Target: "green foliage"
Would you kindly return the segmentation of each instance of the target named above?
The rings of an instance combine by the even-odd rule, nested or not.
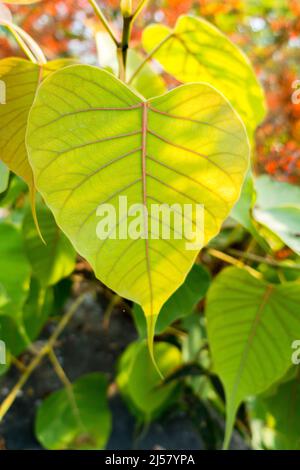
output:
[[[145,421],[149,421],[158,416],[165,409],[172,404],[172,399],[177,387],[176,383],[163,384],[162,380],[152,362],[148,352],[146,341],[138,341],[129,345],[121,357],[118,369],[117,384],[122,395],[128,400],[133,411]],[[160,342],[154,344],[154,350],[156,361],[160,371],[165,377],[172,373],[181,363],[181,354],[178,348],[165,342]]]
[[[132,299],[143,307],[147,320],[150,340],[154,332],[155,321],[163,304],[184,280],[197,255],[200,246],[186,250],[187,238],[172,241],[161,239],[143,239],[143,231],[148,236],[147,225],[153,222],[150,203],[182,204],[200,201],[204,204],[205,218],[203,244],[207,243],[219,230],[230,209],[239,196],[239,190],[248,167],[249,148],[242,123],[224,98],[208,85],[195,84],[182,86],[161,97],[143,101],[125,85],[108,73],[89,66],[71,66],[51,75],[40,87],[37,97],[30,113],[27,143],[37,187],[55,216],[56,220],[81,255],[90,262],[98,278],[120,295]],[[120,194],[127,197],[128,206],[145,203],[135,237],[99,240],[97,233],[97,209],[100,203],[112,203],[118,209],[118,198]],[[213,124],[220,111],[227,118],[221,127]],[[119,222],[118,228],[127,231],[128,215]],[[108,228],[108,236],[114,231],[116,222]],[[80,136],[74,133],[74,127],[80,127]],[[202,95],[204,99],[197,101],[192,99]],[[207,141],[207,128],[211,138]],[[175,230],[174,220],[170,229]],[[195,210],[191,218],[195,222]],[[160,218],[158,228],[162,229]],[[145,208],[150,209],[145,216]]]
[[[175,321],[191,314],[196,305],[205,295],[208,289],[210,281],[210,277],[208,272],[203,266],[195,264],[187,276],[184,282],[162,307],[155,329],[155,334],[160,334]],[[134,318],[140,337],[143,338],[147,336],[147,331],[146,324],[142,309],[135,303],[133,310]]]
[[[43,446],[48,449],[55,450],[75,449],[80,450],[100,450],[104,448],[110,435],[111,429],[111,415],[108,406],[106,397],[107,389],[107,382],[104,376],[99,373],[93,373],[81,377],[72,384],[69,389],[63,389],[53,393],[43,401],[38,410],[35,427],[36,436]]]
[[[281,285],[273,285],[252,276],[245,271],[237,268],[227,268],[215,278],[208,293],[206,312],[209,343],[215,372],[220,376],[226,392],[227,426],[225,445],[228,445],[236,412],[240,404],[246,397],[258,394],[266,390],[273,383],[282,377],[291,365],[292,345],[293,340],[300,337],[300,318],[298,314],[300,298],[300,284],[296,282],[287,282]]]
[[[286,381],[281,384],[271,393],[251,400],[248,407],[251,415],[253,430],[253,439],[255,444],[261,447],[273,450],[300,450],[300,407],[299,378],[297,373],[297,377],[292,380]]]
[[[9,177],[9,170],[7,166],[1,161],[0,162],[0,194],[6,191],[7,187],[8,187]]]
[[[23,232],[25,251],[31,264],[33,272],[35,276],[43,286],[50,286],[55,284],[68,275],[73,271],[75,264],[75,259],[76,253],[69,241],[64,235],[56,224],[53,216],[49,209],[43,205],[39,205],[37,211],[40,229],[44,239],[43,243],[37,232],[34,221],[30,212],[28,211],[23,224]]]
[[[165,70],[181,82],[206,82],[213,86],[225,96],[239,113],[243,120],[251,138],[255,129],[265,116],[265,107],[263,91],[247,58],[229,39],[210,23],[203,19],[190,16],[180,16],[173,31],[166,26],[157,24],[148,26],[143,32],[142,43],[147,52],[161,64]]]
[[[300,256],[300,189],[287,183],[276,182],[266,175],[257,178],[256,183],[257,199],[254,211],[254,216],[257,221],[263,225],[277,236],[288,246]]]

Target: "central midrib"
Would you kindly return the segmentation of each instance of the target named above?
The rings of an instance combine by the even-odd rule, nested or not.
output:
[[[142,166],[142,196],[144,211],[144,224],[145,246],[145,256],[147,268],[147,273],[149,286],[150,300],[151,316],[155,315],[154,314],[153,309],[153,290],[151,272],[151,267],[149,253],[149,235],[148,218],[147,195],[146,167],[147,145],[148,118],[148,102],[143,102],[142,105],[142,156],[141,160]]]

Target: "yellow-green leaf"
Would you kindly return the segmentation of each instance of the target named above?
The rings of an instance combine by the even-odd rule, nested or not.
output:
[[[300,297],[300,284],[296,282],[289,282],[279,285],[274,285],[253,277],[246,271],[235,267],[225,269],[215,279],[208,291],[206,313],[209,342],[212,354],[214,369],[221,379],[225,389],[227,417],[225,443],[226,447],[229,442],[236,412],[241,402],[249,396],[261,393],[267,389],[284,375],[291,365],[292,349],[292,342],[300,337],[300,317],[299,313]]]
[[[228,102],[213,88],[205,84],[184,85],[160,97],[146,101],[109,73],[91,66],[72,66],[51,75],[41,86],[30,114],[27,138],[30,162],[33,168],[37,187],[55,216],[57,222],[81,255],[90,262],[98,278],[118,294],[141,305],[147,317],[149,336],[153,335],[155,322],[162,306],[170,296],[183,282],[194,262],[200,247],[216,235],[238,197],[248,167],[249,145],[243,124]],[[203,240],[196,248],[187,250],[187,238],[174,239],[175,221],[170,220],[170,239],[164,240],[160,233],[159,240],[149,236],[149,228],[155,219],[151,213],[153,205],[162,204],[189,204],[195,209],[196,204],[204,204],[204,227]],[[114,226],[104,241],[99,239],[96,232],[100,219],[97,213],[98,205],[110,203],[119,212],[119,196],[126,196],[128,207],[134,204],[142,205],[145,237],[111,238]],[[125,215],[117,227],[124,230],[129,218]],[[158,228],[161,233],[162,225],[160,216]],[[196,222],[194,209],[191,221]],[[217,125],[221,115],[224,120]]]
[[[205,81],[218,89],[231,103],[239,113],[245,123],[250,137],[257,126],[263,119],[266,111],[263,91],[257,79],[254,71],[248,59],[240,49],[229,40],[226,36],[210,23],[203,19],[190,16],[181,16],[178,20],[174,29],[163,25],[155,24],[149,26],[144,30],[142,40],[143,46],[148,53],[161,64],[166,71],[174,76],[181,82]]]

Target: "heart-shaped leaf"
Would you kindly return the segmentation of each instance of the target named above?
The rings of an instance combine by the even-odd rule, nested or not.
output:
[[[238,268],[226,268],[216,278],[208,292],[206,313],[209,342],[212,354],[214,369],[221,379],[225,388],[226,396],[227,422],[226,427],[225,446],[228,445],[234,422],[235,415],[239,405],[246,397],[263,392],[284,375],[291,365],[292,342],[300,337],[300,317],[299,313],[300,295],[300,284],[296,282],[289,282],[279,285],[269,284],[262,280],[256,279],[246,271]]]
[[[27,144],[37,186],[54,215],[58,224],[70,239],[78,252],[90,262],[98,278],[118,294],[141,305],[147,318],[149,338],[153,335],[156,319],[162,306],[170,296],[183,282],[194,262],[200,247],[217,234],[223,221],[238,198],[243,180],[248,167],[249,145],[243,124],[232,108],[216,90],[205,84],[193,84],[180,87],[160,97],[146,101],[109,73],[91,66],[72,66],[51,75],[40,87],[29,117]],[[195,246],[188,245],[190,237],[174,235],[179,233],[175,217],[163,224],[161,215],[154,216],[152,211],[164,203],[170,207],[175,203],[177,213],[186,203],[193,208],[192,214],[180,220],[196,226],[196,204],[204,204],[203,240]],[[136,204],[140,204],[140,234],[128,235],[127,227],[130,217],[120,206],[120,196],[126,197],[127,207],[136,210]],[[111,223],[107,234],[100,233],[98,210],[109,203],[121,219]],[[170,232],[163,238],[161,231],[170,227]],[[222,125],[215,124],[222,115]],[[126,231],[123,239],[119,231]],[[119,234],[113,235],[115,228]]]
[[[165,70],[181,82],[193,82],[201,80],[209,83],[222,92],[235,108],[243,119],[251,137],[258,124],[263,120],[266,110],[263,92],[252,67],[248,59],[239,48],[232,43],[229,39],[214,26],[203,19],[190,16],[181,16],[178,20],[174,29],[170,29],[166,26],[157,24],[151,25],[144,30],[142,40],[143,46],[147,52],[163,66]]]
[[[54,392],[43,402],[38,410],[35,426],[36,435],[38,439],[45,448],[52,450],[64,450],[68,449],[79,450],[100,450],[104,448],[110,435],[111,427],[111,415],[108,407],[106,394],[107,390],[107,382],[104,376],[99,373],[93,373],[81,377],[74,382],[69,390],[65,389]]]

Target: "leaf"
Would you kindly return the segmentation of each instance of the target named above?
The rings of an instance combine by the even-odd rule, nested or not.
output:
[[[42,242],[36,230],[33,218],[31,212],[27,212],[23,224],[23,234],[25,251],[31,264],[34,273],[43,286],[50,286],[55,284],[72,273],[75,266],[76,253],[69,241],[61,231],[55,222],[53,215],[46,206],[40,204],[37,209],[37,213],[40,229],[46,243]]]
[[[265,175],[256,179],[257,200],[253,211],[255,219],[265,227],[273,232],[281,240],[296,253],[300,256],[300,188],[286,183],[278,182]]]
[[[266,109],[263,91],[256,77],[253,69],[248,59],[239,48],[232,43],[229,39],[214,26],[203,19],[190,16],[180,16],[173,31],[165,25],[154,24],[147,27],[143,32],[142,41],[143,46],[148,53],[161,64],[163,68],[181,82],[193,82],[201,80],[213,86],[227,98],[239,113],[245,124],[251,138],[256,127],[264,118]],[[219,123],[223,122],[222,117]]]
[[[20,233],[14,226],[1,222],[0,225],[0,283],[3,287],[9,300],[9,302],[3,306],[0,311],[0,315],[5,315],[15,317],[17,317],[21,310],[28,294],[30,275],[30,267],[22,248],[22,239]]]
[[[208,336],[215,372],[220,376],[226,392],[226,403],[227,419],[225,441],[225,446],[228,445],[234,422],[234,418],[239,405],[246,397],[261,393],[282,377],[291,365],[291,345],[293,340],[300,337],[300,317],[299,313],[300,293],[300,284],[296,282],[289,282],[279,285],[273,285],[257,279],[244,270],[233,267],[223,270],[215,279],[208,292],[206,312]]]
[[[197,304],[205,295],[208,289],[210,281],[210,276],[207,270],[203,266],[195,264],[187,276],[185,281],[171,297],[167,301],[162,308],[156,324],[155,331],[156,334],[160,334],[170,325],[177,320],[185,316],[190,315]],[[134,318],[141,339],[147,335],[146,324],[142,309],[135,303],[133,310]]]
[[[254,220],[252,213],[252,209],[255,202],[256,196],[255,192],[254,187],[253,177],[250,171],[249,172],[244,183],[239,201],[236,204],[232,210],[230,216],[243,226],[255,239],[258,243],[266,252],[270,251],[270,247],[266,241],[259,233]]]
[[[2,162],[0,160],[0,194],[4,192],[5,192],[8,187],[9,179],[9,170],[7,166]]]
[[[28,161],[25,145],[25,136],[28,114],[34,99],[39,80],[39,66],[23,59],[15,58],[8,58],[0,61],[0,79],[4,81],[6,85],[6,104],[0,107],[0,158],[10,169],[24,180],[32,190],[34,185],[32,171]]]
[[[0,159],[15,173],[22,178],[28,185],[31,191],[33,191],[34,185],[32,170],[28,161],[27,153],[25,145],[25,136],[29,111],[33,103],[38,85],[42,79],[58,68],[73,63],[68,60],[59,60],[40,65],[33,63],[23,59],[10,57],[0,61],[0,80],[4,80],[6,87],[6,104],[0,107]]]
[[[193,264],[202,243],[194,249],[187,250],[187,239],[172,239],[171,232],[176,230],[174,220],[170,220],[170,240],[152,239],[146,229],[145,238],[112,239],[109,235],[101,241],[97,235],[99,219],[96,215],[99,205],[110,203],[119,214],[119,196],[127,196],[128,207],[139,203],[142,208],[141,237],[145,227],[153,225],[153,204],[190,204],[194,209],[197,202],[203,204],[205,221],[203,245],[217,234],[223,221],[238,198],[241,186],[248,167],[249,147],[243,125],[229,104],[213,88],[203,84],[184,85],[158,98],[145,101],[108,72],[89,66],[72,66],[53,74],[41,85],[29,118],[27,144],[37,187],[55,217],[56,221],[80,254],[88,260],[100,280],[122,297],[128,298],[141,305],[147,318],[150,344],[154,333],[155,322],[163,304],[182,283]],[[220,112],[227,117],[221,127],[213,124]],[[119,226],[122,230],[129,220],[125,213]],[[190,219],[195,223],[195,209]]]
[[[176,384],[172,383],[165,385],[161,385],[161,379],[150,359],[146,341],[138,341],[130,344],[121,357],[118,368],[117,381],[118,388],[126,400],[128,400],[134,413],[141,415],[146,421],[150,421],[156,417],[168,406],[172,403],[172,397],[176,389]],[[154,345],[155,355],[158,366],[164,376],[171,374],[182,363],[180,351],[174,346],[164,342],[159,342]]]
[[[145,97],[149,98],[163,94],[167,91],[167,86],[163,79],[154,69],[151,64],[145,63],[139,74],[131,81],[131,86]],[[99,63],[101,67],[114,73],[114,75],[118,76],[119,70],[119,66],[117,54],[117,49],[116,45],[108,33],[102,31],[96,32],[96,41]],[[127,54],[126,75],[126,82],[128,82],[130,78],[138,67],[144,62],[144,58],[140,53],[133,49],[129,49]]]
[[[148,62],[145,65],[131,83],[131,86],[140,93],[146,98],[149,98],[161,95],[167,91],[167,87],[163,79],[153,68]],[[127,78],[128,80],[133,73],[140,65],[144,59],[142,55],[131,49],[128,52],[127,66],[126,68]]]
[[[300,384],[299,373],[297,378],[281,384],[273,395],[257,397],[249,406],[252,420],[260,420],[265,428],[260,431],[264,434],[267,432],[267,423],[272,422],[273,439],[271,448],[274,450],[300,450]]]
[[[111,414],[107,402],[107,382],[104,376],[99,373],[92,373],[81,377],[73,383],[70,390],[63,389],[53,393],[45,399],[39,408],[36,416],[35,431],[38,440],[46,449],[55,450],[64,450],[68,449],[83,450],[100,450],[104,448],[108,440],[111,430]]]

